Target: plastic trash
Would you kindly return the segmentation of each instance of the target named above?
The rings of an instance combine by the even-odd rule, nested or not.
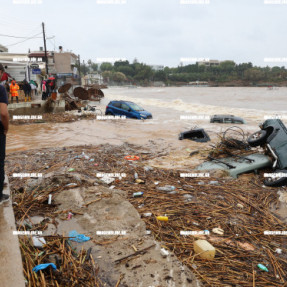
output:
[[[145,181],[141,179],[136,179],[135,182],[139,184],[141,184],[145,183]]]
[[[176,188],[173,186],[167,185],[163,187],[157,187],[158,190],[163,191],[170,192],[175,190]]]
[[[258,264],[257,267],[263,271],[268,272],[269,272],[267,268],[267,267],[262,264]]]
[[[82,157],[84,157],[86,159],[90,159],[90,157],[83,152],[82,153]]]
[[[217,181],[210,181],[209,184],[214,185],[218,185],[220,183]]]
[[[144,166],[144,170],[147,171],[153,170],[153,168],[149,166]]]
[[[282,254],[282,249],[278,248],[274,251],[277,252],[275,253]]]
[[[77,231],[73,230],[69,232],[69,240],[74,241],[80,243],[85,242],[90,240],[90,237],[88,237],[83,234],[79,234]]]
[[[75,170],[74,168],[71,168],[67,171],[70,172],[71,172]]]
[[[45,243],[46,245],[46,242],[44,238],[42,237],[40,237],[32,236],[32,239],[34,247],[38,248],[42,248]]]
[[[157,216],[157,218],[156,216],[157,220],[162,221],[168,221],[168,217],[166,216]]]
[[[213,228],[212,231],[213,233],[221,235],[224,235],[224,230],[220,228]]]
[[[238,203],[237,206],[237,207],[241,208],[245,208],[244,207],[243,205]]]
[[[210,260],[214,259],[215,255],[215,249],[208,241],[204,240],[198,240],[194,242],[194,249],[195,253],[199,255],[202,259],[206,259]]]
[[[94,159],[91,159],[88,161],[93,162],[94,162]]]
[[[52,201],[52,194],[49,194],[48,201],[49,206],[50,205]]]
[[[78,185],[76,184],[78,183],[70,183],[66,185],[65,186],[65,187],[74,186]]]
[[[133,197],[140,197],[145,193],[141,192],[135,192],[137,193],[133,193]]]
[[[152,216],[152,213],[143,213],[144,218],[145,217],[148,217]]]
[[[168,256],[169,255],[169,251],[163,248],[161,248],[160,252],[161,254],[164,258]]]
[[[146,234],[149,235],[151,234],[151,231],[150,230],[146,230]]]
[[[43,270],[50,266],[55,270],[57,269],[56,265],[53,263],[47,263],[45,264],[40,264],[36,266],[32,269],[32,271],[37,272],[40,270]]]
[[[137,179],[138,179],[138,173],[136,171],[134,174],[134,178]]]
[[[193,198],[193,196],[189,194],[184,194],[183,196],[187,201],[191,201]]]
[[[70,212],[69,211],[67,219],[70,220],[71,219],[73,214]]]

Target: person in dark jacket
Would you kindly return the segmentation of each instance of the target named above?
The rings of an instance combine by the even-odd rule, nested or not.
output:
[[[31,88],[29,84],[25,79],[23,82],[23,89],[25,97],[25,102],[27,102],[27,98],[28,100],[30,95],[31,89]]]
[[[5,177],[4,164],[5,160],[6,142],[6,135],[8,131],[9,125],[9,115],[7,107],[8,103],[8,99],[5,87],[2,85],[0,85],[0,205],[4,202],[8,201],[9,199],[9,195],[5,194],[3,194],[4,181]],[[5,70],[3,66],[0,62],[0,79]]]

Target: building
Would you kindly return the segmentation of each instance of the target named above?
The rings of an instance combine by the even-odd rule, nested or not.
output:
[[[100,85],[103,84],[103,78],[101,74],[97,73],[93,74],[89,74],[85,75],[82,79],[82,85],[86,86],[96,84]]]
[[[164,66],[162,65],[150,65],[148,66],[152,68],[151,69],[155,71],[159,71],[164,70]]]
[[[12,77],[16,79],[16,81],[22,81],[27,75],[27,66],[28,61],[27,54],[21,53],[8,53],[8,49],[1,45],[0,46],[0,63],[2,63],[5,68],[6,72],[9,73]]]
[[[8,52],[8,48],[7,48],[4,46],[0,44],[0,53],[3,52]]]
[[[79,81],[80,77],[79,76],[79,72],[76,66],[78,60],[78,56],[71,52],[62,52],[60,48],[60,52],[54,52],[53,54],[55,74],[56,74],[58,81],[58,85],[61,85],[65,83],[77,84],[81,83]]]
[[[35,51],[26,53],[9,53],[7,49],[6,52],[0,52],[0,63],[2,63],[9,74],[18,81],[21,81],[25,79],[29,81],[33,80],[40,84],[43,78],[47,77],[46,73],[46,69],[45,52],[41,46],[39,51]],[[48,71],[50,75],[56,76],[58,80],[58,86],[66,83],[79,84],[79,78],[77,68],[75,67],[77,62],[78,57],[74,53],[68,52],[62,52],[61,48],[59,52],[47,51],[48,65]],[[2,46],[0,44],[0,51]]]
[[[204,65],[205,66],[209,67],[214,66],[218,66],[220,65],[220,61],[218,60],[209,60],[205,61],[199,61],[195,63],[198,64],[200,66]]]

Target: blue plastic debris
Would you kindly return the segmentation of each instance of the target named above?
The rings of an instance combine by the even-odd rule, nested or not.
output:
[[[50,266],[55,270],[57,269],[56,265],[53,263],[47,263],[45,264],[40,264],[36,266],[32,269],[32,271],[37,272],[37,271],[45,269]]]
[[[73,230],[69,232],[69,240],[78,242],[79,243],[85,242],[91,239],[89,238],[91,237],[88,237],[83,234],[79,234],[77,231]]]

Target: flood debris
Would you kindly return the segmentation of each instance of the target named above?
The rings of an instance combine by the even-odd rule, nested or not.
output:
[[[286,230],[286,223],[272,212],[270,208],[271,204],[278,202],[278,195],[271,187],[262,188],[262,172],[237,179],[227,178],[180,178],[182,171],[159,168],[145,169],[155,154],[141,154],[138,146],[125,144],[121,146],[102,145],[98,146],[79,146],[75,147],[43,149],[11,154],[7,156],[7,166],[8,174],[11,178],[11,189],[13,193],[14,209],[18,230],[46,230],[52,222],[56,227],[59,219],[66,220],[70,211],[76,216],[82,216],[93,200],[104,200],[104,194],[94,194],[94,199],[76,198],[83,203],[80,208],[70,207],[61,211],[55,202],[48,204],[49,193],[55,195],[65,192],[77,194],[72,187],[66,186],[71,182],[79,184],[87,195],[95,183],[106,187],[111,194],[120,190],[124,191],[126,198],[138,211],[146,225],[146,229],[169,252],[174,254],[187,267],[191,269],[202,282],[202,286],[252,286],[253,281],[257,287],[284,286],[287,279],[286,241],[284,236],[265,233],[273,230],[282,231]],[[70,282],[76,282],[80,286],[100,286],[95,280],[98,270],[91,256],[86,260],[87,254],[85,250],[75,254],[66,235],[56,235],[45,238],[44,252],[33,247],[28,237],[20,238],[25,274],[33,286],[52,286],[57,281],[60,286],[72,286]],[[212,260],[203,259],[193,250],[194,243],[199,240],[206,240],[216,251]],[[29,172],[45,172],[51,175],[39,181],[32,180],[26,187],[26,179],[12,178],[12,173],[24,171]],[[43,276],[37,276],[31,269],[38,264],[53,262],[54,253],[61,263],[54,262],[58,269],[51,272],[43,271]],[[96,177],[96,173],[125,173],[126,177],[113,181],[114,189],[109,189],[107,184]],[[144,252],[144,248],[124,256],[115,258],[115,264],[139,256]],[[24,224],[25,219],[28,223],[30,217],[43,214],[45,219],[29,227]],[[157,188],[157,186],[174,186],[178,193],[170,194]],[[83,153],[95,159],[97,166],[84,157],[74,158]],[[138,159],[132,163],[124,158],[128,154],[134,154]],[[135,184],[135,172],[144,180],[145,184]],[[257,268],[257,264],[264,264],[269,272],[262,272]],[[225,232],[220,234],[205,231],[217,229]],[[144,192],[141,197],[133,197],[133,193]],[[73,167],[76,172],[66,172]],[[181,235],[182,231],[191,233],[187,235]],[[216,180],[219,184],[209,184]],[[64,250],[59,255],[56,250]],[[242,143],[234,142],[243,147]],[[151,216],[144,215],[151,212]],[[280,254],[277,249],[283,250]],[[71,264],[72,268],[67,268]]]
[[[201,128],[202,129],[192,129],[189,131],[184,132],[180,133],[179,137],[179,141],[180,140],[188,139],[191,140],[198,142],[206,142],[210,141],[210,137],[209,136],[205,131],[205,130]]]
[[[83,249],[78,254],[74,249],[66,238],[61,236],[56,236],[46,237],[47,243],[45,244],[44,251],[40,251],[34,248],[30,239],[26,236],[21,236],[19,239],[23,262],[24,274],[29,283],[29,286],[93,286],[100,287],[104,285],[98,276],[99,269],[93,258],[89,252]]]

